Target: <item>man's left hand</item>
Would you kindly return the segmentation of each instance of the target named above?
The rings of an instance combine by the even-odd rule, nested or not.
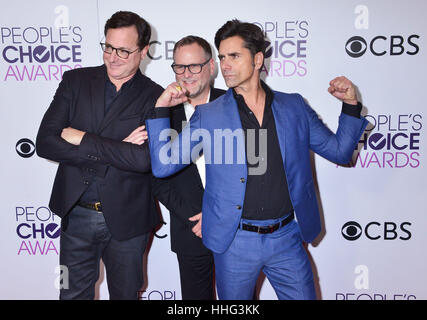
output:
[[[189,220],[195,222],[193,221],[198,221],[196,225],[192,228],[192,232],[197,236],[200,238],[202,238],[202,212],[200,212],[200,213],[193,216],[189,218]]]
[[[80,145],[80,143],[82,139],[85,134],[85,132],[70,127],[62,129],[61,138],[74,145]]]
[[[353,105],[357,105],[358,102],[355,88],[351,81],[346,78],[347,77],[342,76],[334,79],[329,83],[330,86],[327,91],[337,98],[345,103]]]

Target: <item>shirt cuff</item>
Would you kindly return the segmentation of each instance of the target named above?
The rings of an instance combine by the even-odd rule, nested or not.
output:
[[[342,113],[355,117],[360,119],[360,116],[362,108],[362,104],[359,102],[358,101],[357,105],[351,105],[343,102],[342,109]]]
[[[170,116],[170,108],[168,107],[155,107],[154,109],[153,118],[169,118]]]

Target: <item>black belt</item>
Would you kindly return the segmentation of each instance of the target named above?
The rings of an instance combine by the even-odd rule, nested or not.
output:
[[[282,227],[283,227],[289,223],[294,220],[294,211],[292,211],[287,217],[280,222],[277,223],[273,225],[265,226],[256,226],[248,224],[243,224],[243,222],[241,226],[242,230],[243,230],[260,233],[261,234],[267,234],[272,233]]]
[[[93,210],[98,212],[102,212],[102,207],[100,202],[90,203],[80,202],[79,201],[77,205],[81,207]]]

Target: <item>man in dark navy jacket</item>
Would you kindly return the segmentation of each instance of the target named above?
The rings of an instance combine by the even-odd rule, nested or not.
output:
[[[177,254],[180,273],[182,300],[211,300],[215,298],[214,283],[214,266],[212,252],[204,246],[200,237],[201,231],[202,201],[205,183],[204,164],[204,157],[200,156],[195,162],[171,177],[163,179],[154,179],[153,186],[153,192],[155,196],[170,212],[171,250]],[[212,51],[208,42],[198,36],[187,36],[178,41],[174,48],[174,61],[172,68],[176,76],[177,85],[187,90],[188,101],[170,109],[171,127],[179,133],[183,126],[191,117],[197,106],[215,100],[226,91],[211,87],[212,78],[215,70],[214,62],[212,58]],[[168,114],[169,108],[164,109]]]
[[[133,12],[116,12],[105,24],[105,43],[101,43],[104,65],[73,70],[65,73],[52,102],[42,120],[37,138],[37,152],[39,156],[59,163],[49,205],[52,211],[61,217],[60,264],[68,270],[68,285],[64,283],[60,293],[60,299],[94,299],[95,285],[99,275],[99,262],[101,257],[106,267],[108,287],[111,299],[137,299],[137,292],[143,284],[142,258],[151,231],[160,222],[151,192],[151,178],[150,159],[147,144],[143,144],[146,134],[143,126],[145,119],[151,116],[153,106],[163,89],[140,72],[139,67],[141,61],[147,54],[151,31],[147,22]]]

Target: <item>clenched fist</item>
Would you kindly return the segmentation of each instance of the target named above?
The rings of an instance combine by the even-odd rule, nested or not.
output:
[[[327,91],[337,98],[345,103],[353,105],[357,105],[357,100],[356,91],[354,86],[350,80],[343,76],[333,79],[329,84],[330,86]]]

